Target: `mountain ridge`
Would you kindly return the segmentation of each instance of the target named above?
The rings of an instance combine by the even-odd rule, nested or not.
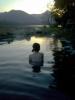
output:
[[[32,25],[42,25],[43,24],[48,25],[49,23],[49,19],[50,13],[51,12],[47,11],[41,14],[29,14],[23,11],[19,10],[12,10],[8,12],[0,12],[0,24],[19,24]]]

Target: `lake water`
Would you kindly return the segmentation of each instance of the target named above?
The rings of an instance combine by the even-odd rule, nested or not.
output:
[[[35,98],[33,99],[28,99],[31,100],[46,100],[45,96],[48,96],[45,94],[49,93],[49,89],[48,86],[51,85],[54,79],[51,74],[53,73],[52,68],[52,63],[49,63],[53,61],[53,58],[50,43],[51,45],[50,41],[51,43],[51,38],[49,37],[37,37],[33,36],[31,37],[29,38],[31,39],[26,39],[16,40],[16,39],[12,42],[9,44],[6,42],[1,42],[0,49],[0,95],[22,95],[27,96],[31,98]],[[40,43],[41,47],[40,53],[41,52],[45,53],[44,54],[44,67],[43,65],[41,71],[35,78],[33,75],[32,68],[30,64],[29,66],[29,56],[32,52],[32,44],[34,43],[36,42]],[[57,98],[55,97],[59,96],[57,92],[56,93],[54,98]],[[55,99],[50,99],[53,100],[57,100]]]

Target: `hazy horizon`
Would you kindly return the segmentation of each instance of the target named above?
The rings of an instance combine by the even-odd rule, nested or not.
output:
[[[0,13],[4,13],[8,12],[6,13],[13,11],[22,11],[28,14],[33,15],[25,11],[21,10],[18,10],[12,9],[8,11],[0,11]],[[48,11],[50,12],[51,11],[47,10],[41,13],[40,12],[39,15],[44,13]],[[38,14],[38,13],[34,13],[37,14]]]

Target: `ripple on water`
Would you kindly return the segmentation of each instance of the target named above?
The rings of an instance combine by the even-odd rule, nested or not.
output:
[[[48,91],[48,85],[53,81],[53,77],[51,75],[52,71],[52,67],[51,67],[52,65],[45,62],[49,62],[48,61],[53,59],[51,50],[49,54],[49,49],[47,52],[47,46],[49,46],[47,40],[48,39],[49,41],[49,38],[47,38],[47,39],[41,37],[40,39],[42,38],[41,47],[41,51],[44,53],[45,57],[45,61],[44,59],[45,63],[44,66],[42,68],[41,73],[37,74],[36,77],[33,77],[33,74],[31,66],[30,66],[28,61],[28,57],[31,52],[32,48],[32,44],[34,41],[32,41],[32,39],[29,41],[24,40],[22,41],[16,41],[9,45],[7,45],[7,44],[3,46],[1,44],[2,48],[0,48],[0,54],[1,52],[0,59],[0,93],[13,95],[14,94],[19,95],[23,95],[30,96],[36,98],[36,99],[33,99],[35,100],[37,99],[38,100],[43,100],[39,97],[43,96],[43,93],[44,95],[47,89]],[[37,38],[35,38],[35,42],[37,41]],[[50,60],[49,58],[50,56]]]

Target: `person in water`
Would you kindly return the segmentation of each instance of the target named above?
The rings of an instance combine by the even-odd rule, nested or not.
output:
[[[40,44],[38,43],[34,43],[32,47],[33,47],[32,52],[34,52],[30,55],[29,56],[29,64],[31,64],[33,69],[33,72],[37,73],[40,72],[41,68],[42,65],[43,67],[44,59],[44,54],[38,51],[40,51]]]

